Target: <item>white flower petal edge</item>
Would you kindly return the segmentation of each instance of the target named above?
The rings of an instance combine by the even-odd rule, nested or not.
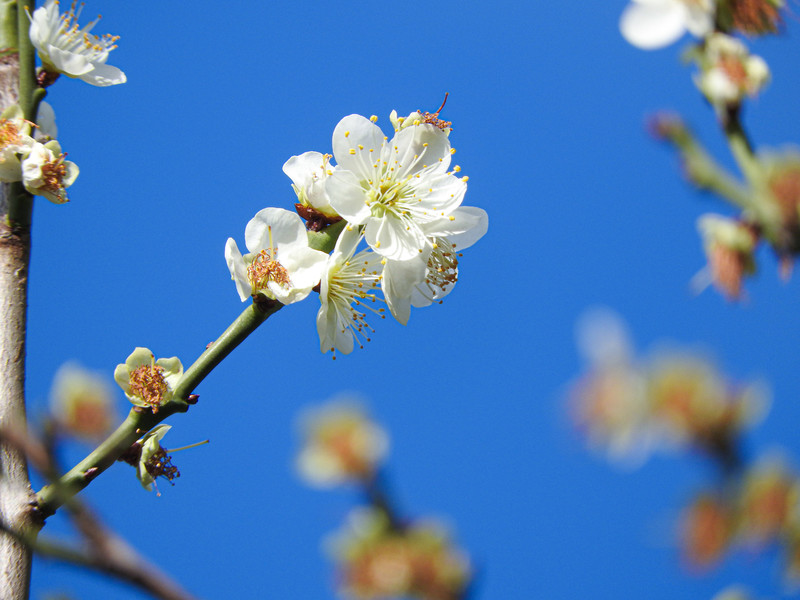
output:
[[[299,216],[287,210],[276,208],[266,208],[258,212],[247,225],[245,231],[245,240],[249,254],[242,256],[234,240],[229,237],[225,249],[225,258],[241,299],[260,294],[285,304],[290,304],[304,299],[320,280],[328,257],[325,253],[309,248],[306,230]]]
[[[688,4],[683,0],[634,0],[622,13],[619,26],[623,37],[631,44],[639,48],[648,50],[661,48],[673,43],[688,31],[699,38],[711,32],[713,27],[713,0],[702,0],[697,4]]]
[[[333,150],[339,169],[328,177],[326,188],[332,207],[353,225],[365,225],[365,239],[374,251],[391,260],[409,260],[425,250],[426,238],[423,228],[432,222],[447,218],[462,203],[467,183],[446,171],[450,164],[451,150],[447,133],[431,124],[419,123],[403,128],[389,141],[374,123],[360,115],[349,115],[337,124],[333,136]]]
[[[89,33],[99,20],[92,21],[83,28],[79,28],[77,21],[80,11],[76,14],[73,7],[61,16],[57,0],[47,0],[44,6],[37,8],[31,17],[29,36],[41,59],[45,70],[61,73],[72,78],[78,78],[93,85],[101,87],[124,83],[127,77],[120,69],[106,64],[109,52],[115,48],[118,37],[107,34],[100,37]]]

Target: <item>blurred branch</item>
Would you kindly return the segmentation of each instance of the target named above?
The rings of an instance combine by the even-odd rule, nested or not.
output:
[[[753,202],[750,192],[732,175],[715,161],[702,145],[697,141],[693,134],[679,117],[672,115],[660,115],[654,121],[653,128],[655,135],[659,138],[671,144],[679,151],[685,167],[687,176],[691,182],[701,189],[712,191],[729,200],[736,205],[743,209],[752,209]],[[742,138],[737,135],[732,135],[737,145],[731,144],[735,154],[739,152],[746,153],[740,146],[746,142],[746,138]]]
[[[68,563],[108,575],[135,586],[162,600],[195,600],[191,596],[144,558],[120,536],[106,528],[92,512],[74,496],[64,499],[72,521],[87,543],[88,548],[84,551],[58,542],[37,538],[35,533],[20,532],[0,520],[0,529],[40,556]],[[20,428],[0,428],[0,440],[13,446],[28,456],[33,466],[47,479],[57,477],[57,468],[52,457],[44,445]]]
[[[108,468],[135,442],[155,426],[173,414],[187,411],[190,404],[190,396],[194,390],[213,369],[268,318],[284,306],[275,300],[250,304],[214,343],[209,345],[196,361],[185,371],[174,392],[174,399],[162,406],[156,414],[138,407],[134,408],[120,426],[92,452],[56,482],[42,488],[37,495],[38,508],[43,520],[53,514],[69,498],[83,489],[97,476]],[[345,223],[341,221],[320,232],[308,232],[309,246],[327,252],[331,251]]]

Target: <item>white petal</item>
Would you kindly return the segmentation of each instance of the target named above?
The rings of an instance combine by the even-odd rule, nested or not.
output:
[[[308,246],[306,230],[301,219],[297,214],[284,209],[270,207],[259,211],[248,223],[245,230],[245,236],[246,246],[249,252],[254,253],[266,248],[284,246],[288,252],[295,246]]]
[[[412,293],[416,285],[424,280],[427,264],[428,251],[422,255],[405,261],[387,261],[384,269],[381,287],[388,306],[392,314],[401,324],[406,325],[410,316],[410,304]]]
[[[118,68],[110,65],[95,63],[94,69],[87,73],[79,76],[81,80],[98,87],[105,87],[125,83],[127,80],[125,73]]]
[[[686,29],[687,11],[684,5],[676,0],[661,0],[643,3],[631,4],[623,11],[620,21],[620,30],[624,38],[633,45],[643,49],[657,49],[673,43],[685,33]]]
[[[325,184],[326,191],[331,205],[344,219],[353,224],[359,225],[364,223],[371,215],[370,208],[365,204],[366,196],[358,178],[354,173],[346,170],[336,170],[328,177]]]
[[[371,162],[377,160],[385,140],[385,136],[379,127],[363,116],[353,114],[342,119],[335,128],[332,139],[333,152],[337,163],[341,168],[355,172],[361,180],[368,178],[372,172]],[[358,147],[363,146],[363,150]],[[371,154],[374,158],[370,159]]]
[[[437,231],[428,231],[427,227],[422,228],[428,234],[447,238],[450,243],[455,244],[459,251],[469,247],[479,240],[488,231],[488,215],[484,210],[477,207],[461,206],[452,213],[453,220],[447,220],[440,222],[440,226]]]
[[[433,166],[446,171],[449,166],[451,158],[449,140],[447,134],[442,130],[430,124],[421,124],[402,129],[396,134],[391,143],[386,146],[389,151],[388,157],[383,160],[398,161],[395,178],[402,179],[408,175],[416,173],[427,167]]]
[[[416,224],[407,220],[403,220],[388,214],[382,218],[372,217],[367,221],[365,232],[365,238],[370,247],[377,253],[389,259],[396,260],[407,260],[419,255],[421,250],[427,246],[427,238]]]
[[[85,56],[71,52],[65,51],[53,46],[46,47],[47,55],[57,70],[71,77],[75,77],[83,75],[90,72],[95,67]]]
[[[310,151],[298,156],[293,156],[284,163],[282,170],[292,181],[296,185],[301,188],[306,186],[312,178],[312,173],[319,170],[325,163],[324,155],[318,152]]]
[[[251,296],[252,288],[247,276],[247,269],[242,256],[234,239],[228,238],[225,248],[225,258],[232,277],[236,285],[237,291],[242,301],[244,301]]]

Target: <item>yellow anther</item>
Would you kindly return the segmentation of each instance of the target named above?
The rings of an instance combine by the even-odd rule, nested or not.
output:
[[[450,152],[451,155],[456,153],[456,149],[451,147]]]
[[[346,138],[349,137],[350,133],[350,131],[345,131],[344,135],[345,135]]]
[[[359,150],[363,150],[364,148],[364,146],[360,144],[358,146]]]
[[[349,151],[350,156],[351,155],[355,155],[356,154],[356,150],[351,148]]]
[[[372,115],[369,120],[374,123],[377,122],[378,118],[378,116],[376,115]]]

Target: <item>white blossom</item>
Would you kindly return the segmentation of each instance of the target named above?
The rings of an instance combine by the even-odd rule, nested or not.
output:
[[[634,46],[644,49],[657,49],[668,45],[676,41],[688,31],[696,37],[703,37],[712,32],[715,7],[715,0],[633,0],[622,13],[619,26],[623,37]]]
[[[326,216],[331,217],[338,217],[336,211],[331,207],[325,187],[326,178],[333,172],[334,168],[330,163],[331,155],[317,152],[307,152],[298,156],[292,156],[283,166],[283,171],[293,182],[293,187],[301,204],[310,206]]]
[[[249,254],[242,256],[233,237],[228,239],[225,249],[225,258],[241,299],[245,301],[248,297],[261,295],[267,298],[276,299],[283,304],[290,304],[304,299],[319,282],[328,257],[325,253],[310,248],[305,227],[297,214],[278,208],[267,208],[258,212],[247,225],[245,231],[245,242]]]
[[[32,194],[43,196],[50,201],[57,204],[62,204],[69,201],[65,189],[73,184],[79,173],[79,169],[75,163],[65,160],[66,154],[62,153],[60,145],[55,139],[45,144],[34,142],[28,155],[24,157],[21,164],[22,168],[22,181],[27,191]]]
[[[77,22],[81,10],[75,11],[76,2],[72,3],[70,10],[62,15],[59,10],[59,2],[55,0],[47,0],[45,5],[35,10],[32,16],[29,33],[31,41],[37,51],[45,70],[63,74],[73,78],[78,78],[93,85],[101,87],[124,83],[127,76],[118,68],[105,64],[110,51],[116,48],[118,37],[108,34],[99,37],[89,33],[98,22],[99,18],[80,28]]]
[[[432,124],[419,122],[401,129],[389,141],[371,120],[359,115],[350,115],[340,121],[333,133],[333,153],[339,168],[330,174],[325,185],[332,207],[352,225],[365,225],[365,240],[374,251],[391,260],[408,260],[424,252],[428,245],[428,236],[442,228],[462,202],[467,185],[465,181],[448,172],[452,152],[447,132]]]

